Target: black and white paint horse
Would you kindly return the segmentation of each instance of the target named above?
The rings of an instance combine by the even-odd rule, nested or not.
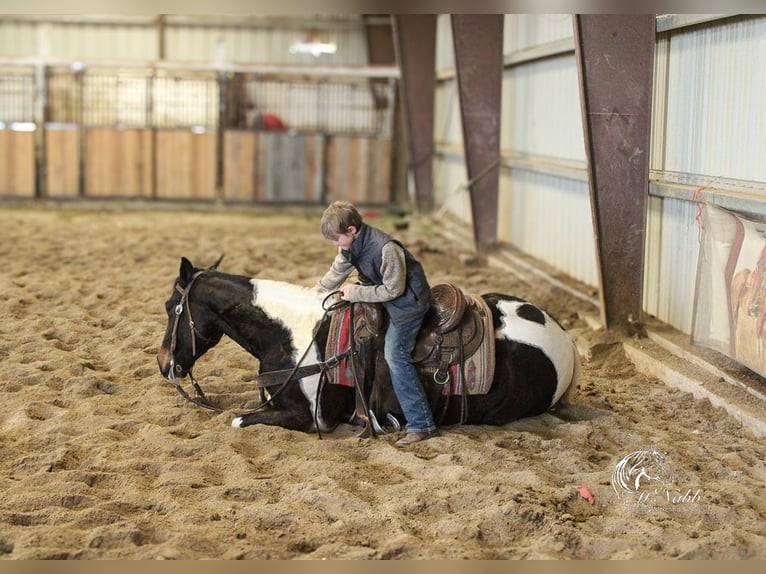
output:
[[[261,373],[291,369],[305,356],[303,364],[323,362],[329,321],[322,304],[324,296],[312,289],[277,281],[227,274],[217,270],[218,263],[207,269],[196,269],[188,259],[182,258],[178,277],[166,305],[168,324],[158,356],[159,369],[164,377],[176,381],[187,376],[198,358],[216,345],[225,334],[259,360]],[[538,415],[554,407],[575,385],[579,370],[579,355],[571,336],[543,310],[512,295],[492,294],[482,295],[492,313],[496,354],[494,379],[488,394],[467,396],[467,424],[501,425],[520,418]],[[351,421],[355,411],[355,389],[335,384],[324,384],[317,395],[320,375],[305,377],[274,394],[269,408],[235,417],[231,424],[236,427],[265,424],[303,431],[332,431],[338,424]],[[442,425],[451,425],[461,420],[460,396],[452,397]],[[389,386],[391,396],[380,404],[399,405]],[[434,385],[433,381],[423,380],[425,386]],[[384,421],[389,413],[382,413]],[[401,413],[390,413],[400,418]]]

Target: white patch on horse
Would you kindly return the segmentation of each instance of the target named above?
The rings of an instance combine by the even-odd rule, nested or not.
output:
[[[271,318],[282,323],[291,333],[296,350],[292,359],[297,363],[312,341],[314,328],[325,312],[322,308],[323,296],[313,289],[278,281],[253,278],[251,282],[253,286],[253,297],[252,304],[261,308]],[[316,410],[316,396],[319,379],[319,374],[301,379],[301,389],[309,402],[312,415]],[[302,365],[309,365],[320,361],[318,350],[308,352]],[[329,430],[324,423],[320,410],[317,417],[321,430]]]
[[[567,332],[561,328],[559,324],[543,311],[546,319],[545,325],[519,317],[517,312],[520,307],[531,303],[516,301],[501,301],[496,305],[501,313],[502,328],[497,329],[495,335],[497,339],[503,338],[507,340],[516,341],[535,347],[543,351],[553,364],[557,375],[557,388],[550,405],[555,405],[570,385],[574,382],[576,371],[576,359],[578,355],[574,342]]]

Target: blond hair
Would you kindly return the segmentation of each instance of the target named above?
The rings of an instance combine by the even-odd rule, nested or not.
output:
[[[362,224],[362,217],[354,205],[346,201],[336,201],[327,207],[323,214],[321,221],[321,231],[323,236],[328,239],[333,240],[340,235],[347,233],[349,227],[354,226],[358,231]]]

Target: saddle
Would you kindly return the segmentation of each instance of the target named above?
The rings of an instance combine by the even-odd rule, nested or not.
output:
[[[432,287],[433,305],[425,317],[413,351],[413,363],[421,376],[432,378],[441,395],[487,394],[494,371],[495,350],[491,312],[481,297],[466,296],[456,285],[445,283]],[[354,307],[352,323],[349,308],[333,313],[326,349],[326,357],[337,356],[348,348],[352,332],[355,344],[360,344],[371,338],[382,340],[388,322],[382,303],[356,303]],[[354,374],[349,367],[350,360],[343,359],[335,373],[328,373],[330,382],[351,386],[355,385]],[[466,370],[469,377],[463,376]]]
[[[483,310],[478,307],[472,297],[469,305],[466,297],[459,288],[451,284],[440,284],[432,288],[434,304],[425,318],[413,352],[413,362],[422,374],[431,375],[436,383],[443,385],[447,383],[450,377],[449,368],[474,354],[479,347],[484,337]]]

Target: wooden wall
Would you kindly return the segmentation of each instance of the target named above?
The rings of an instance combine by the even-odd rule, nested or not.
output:
[[[195,133],[188,129],[141,129],[87,128],[82,135],[77,127],[69,124],[50,124],[45,131],[45,178],[42,196],[54,198],[124,198],[188,200],[215,200],[219,195],[217,188],[217,134],[213,132]],[[391,200],[391,139],[244,130],[225,130],[223,140],[222,156],[223,182],[220,197],[225,201],[236,203],[303,203],[316,204],[342,199],[358,203],[385,204]],[[35,197],[34,133],[0,130],[0,195]]]
[[[336,136],[329,139],[327,150],[327,171],[326,180],[327,196],[330,201],[345,200],[355,203],[368,203],[379,204],[388,203],[391,199],[391,140],[387,138],[361,138]]]
[[[45,140],[45,154],[46,162],[45,195],[54,198],[77,197],[79,193],[80,167],[79,129],[75,127],[50,127],[46,129]]]
[[[388,203],[391,198],[391,141],[387,138],[378,139],[361,137],[333,137],[321,135],[294,135],[282,132],[259,132],[239,130],[226,131],[224,139],[224,199],[234,201],[317,203],[344,200],[360,203]]]
[[[156,137],[157,170],[156,185],[156,197],[163,199],[214,199],[216,195],[216,172],[217,160],[215,132],[195,133],[187,129],[157,130]]]
[[[7,129],[0,129],[0,196],[34,197],[36,184],[35,153],[35,132],[17,131]]]
[[[147,129],[133,129],[121,130],[110,128],[88,128],[85,133],[85,170],[84,191],[87,197],[151,198],[153,193],[153,144],[152,131]]]

